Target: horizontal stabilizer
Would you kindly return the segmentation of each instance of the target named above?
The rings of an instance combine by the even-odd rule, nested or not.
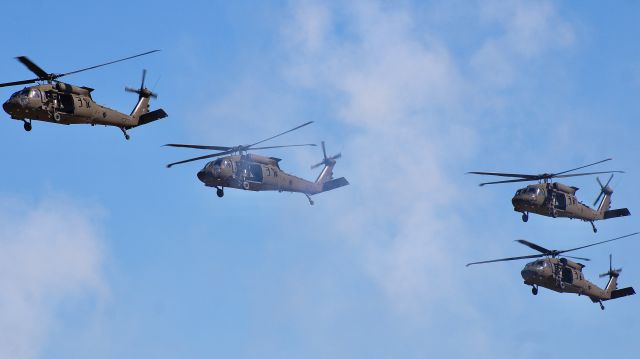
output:
[[[607,219],[619,217],[628,216],[630,215],[630,211],[626,208],[622,208],[622,209],[609,210],[604,213],[604,219]]]
[[[632,287],[626,287],[628,288],[618,289],[611,292],[611,298],[609,299],[615,299],[626,296],[633,295],[636,293]]]
[[[349,182],[343,177],[340,178],[331,180],[323,183],[322,192],[330,191],[331,190],[348,185],[349,185]]]
[[[162,109],[158,109],[151,112],[146,113],[140,116],[138,126],[144,125],[157,120],[164,118],[168,116],[166,112]]]

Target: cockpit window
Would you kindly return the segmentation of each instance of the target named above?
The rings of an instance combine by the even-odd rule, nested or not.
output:
[[[32,89],[29,93],[29,97],[34,98],[40,98],[40,92],[38,90]]]
[[[546,267],[548,265],[546,261],[542,260],[537,260],[537,261],[527,264],[527,267],[542,268]]]
[[[215,165],[220,166],[220,165],[222,161],[222,159],[218,159],[214,161],[213,165]]]
[[[13,94],[11,97],[12,98],[20,96],[25,96],[25,97],[29,95],[29,91],[28,89],[24,89],[20,91]]]
[[[224,160],[223,162],[223,166],[227,168],[230,168],[231,166],[231,161],[227,160]]]

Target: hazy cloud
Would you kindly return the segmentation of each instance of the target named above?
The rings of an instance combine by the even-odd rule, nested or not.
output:
[[[41,346],[46,339],[50,324],[55,321],[55,305],[69,296],[103,296],[106,289],[102,277],[101,268],[104,254],[101,234],[94,219],[100,215],[99,210],[85,206],[63,196],[49,196],[36,203],[2,196],[0,200],[0,334],[0,358],[37,358]]]

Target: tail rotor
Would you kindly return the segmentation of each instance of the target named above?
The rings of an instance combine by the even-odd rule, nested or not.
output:
[[[334,164],[337,159],[341,158],[341,153],[339,153],[330,157],[327,157],[325,145],[325,144],[324,140],[323,142],[322,140],[321,145],[323,153],[323,160],[315,165],[311,166],[311,169],[314,169],[318,167],[323,165],[327,166],[331,164]]]
[[[609,179],[604,186],[599,179],[599,177],[596,177],[596,179],[601,188],[601,190],[593,205],[596,206],[598,202],[599,202],[603,195],[608,194],[612,194],[613,192],[609,185],[613,177],[612,173]]]
[[[600,279],[601,278],[606,276],[613,277],[617,277],[622,270],[622,268],[614,269],[613,270],[612,263],[612,256],[610,253],[609,257],[610,261],[610,264],[609,271],[605,273],[599,274]]]
[[[144,98],[148,98],[150,97],[155,99],[157,98],[157,94],[144,87],[145,83],[145,80],[147,71],[145,68],[142,73],[142,79],[141,84],[139,89],[135,89],[130,87],[125,87],[125,92],[137,93],[140,97],[141,98],[146,97]]]

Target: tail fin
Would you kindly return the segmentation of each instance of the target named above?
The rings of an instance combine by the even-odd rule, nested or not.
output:
[[[157,98],[157,94],[144,87],[146,75],[146,70],[143,70],[142,81],[139,89],[135,89],[127,87],[126,86],[125,91],[139,94],[139,99],[130,116],[138,121],[137,126],[152,122],[165,117],[168,115],[161,109],[149,112],[149,106],[150,98]]]
[[[635,294],[635,290],[631,287],[628,287],[620,289],[617,288],[617,280],[622,269],[613,269],[612,264],[612,255],[609,256],[610,262],[610,266],[609,271],[600,275],[600,277],[609,276],[609,280],[604,290],[605,292],[605,300],[615,299],[626,296]]]
[[[314,183],[318,186],[318,193],[324,192],[344,186],[348,185],[350,183],[343,177],[337,179],[333,179],[333,169],[336,163],[336,160],[340,158],[341,154],[339,153],[330,157],[327,157],[325,145],[325,141],[322,141],[321,144],[323,152],[323,161],[310,167],[313,169],[323,165],[325,166]]]

